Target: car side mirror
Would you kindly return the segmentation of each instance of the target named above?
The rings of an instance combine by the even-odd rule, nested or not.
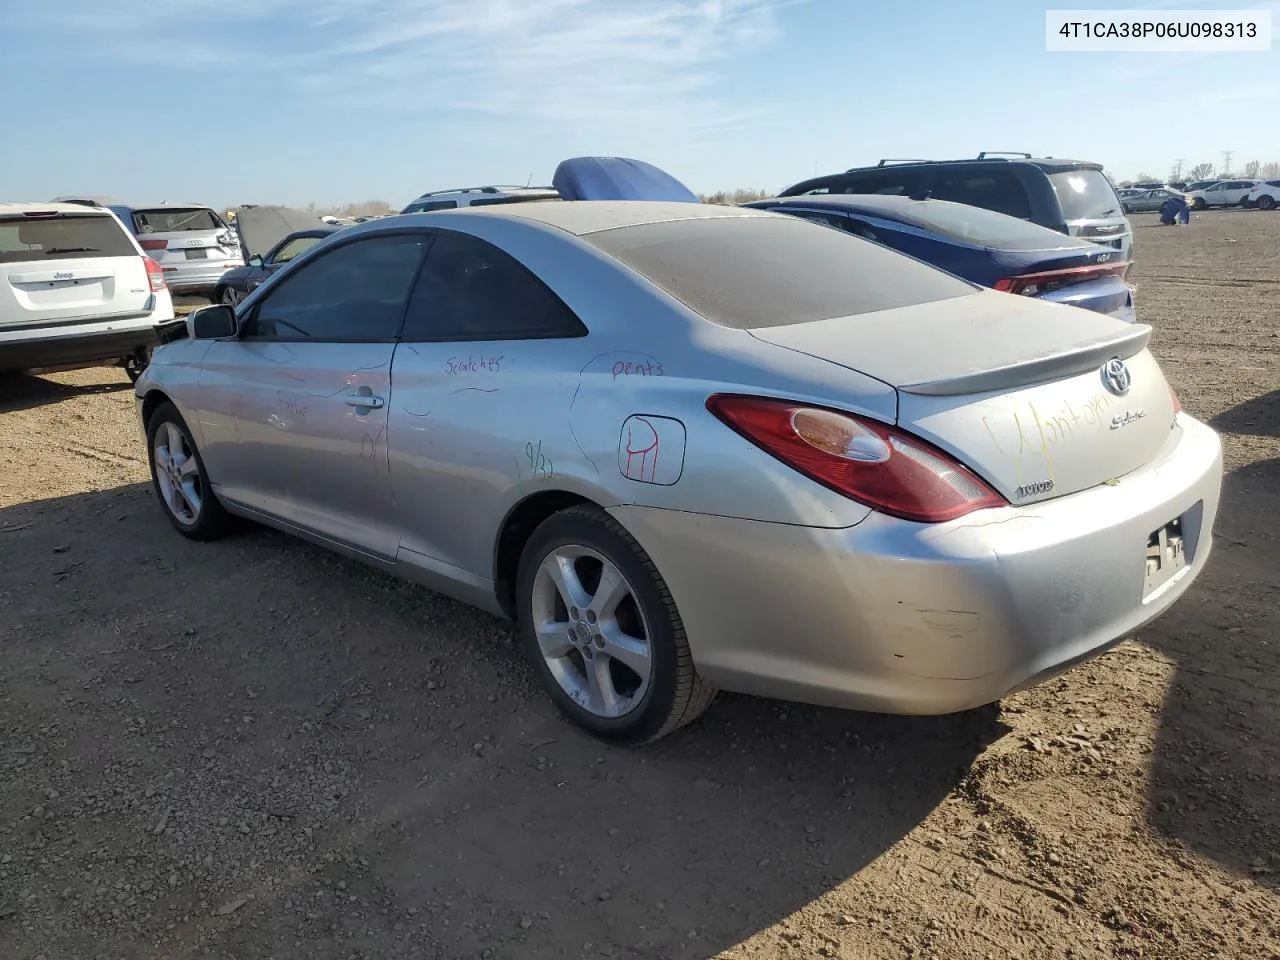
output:
[[[264,264],[263,258],[258,255],[254,255],[248,260],[248,265],[254,267],[262,267]]]
[[[188,323],[191,339],[204,340],[226,339],[235,336],[238,328],[234,309],[228,305],[218,304],[196,310],[190,316]]]

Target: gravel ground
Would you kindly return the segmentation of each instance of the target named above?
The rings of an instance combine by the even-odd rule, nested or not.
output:
[[[646,750],[605,748],[566,726],[532,685],[505,624],[270,531],[199,546],[174,535],[153,501],[126,378],[113,369],[0,380],[0,956],[7,960],[118,958],[770,958],[1280,958],[1280,542],[1280,214],[1235,211],[1196,214],[1189,228],[1163,228],[1136,216],[1139,311],[1186,408],[1224,431],[1229,469],[1213,561],[1192,591],[1167,616],[1105,656],[990,709],[954,718],[898,719],[723,696],[696,726]]]

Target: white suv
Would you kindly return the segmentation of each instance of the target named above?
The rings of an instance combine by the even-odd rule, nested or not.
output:
[[[1280,179],[1271,179],[1257,183],[1243,201],[1244,206],[1256,207],[1263,210],[1274,210],[1280,203]]]
[[[552,187],[485,186],[437,191],[421,195],[402,210],[402,214],[417,213],[471,206],[477,206],[517,202],[560,199],[560,193]]]
[[[174,320],[173,305],[162,268],[149,257],[117,217],[107,209],[68,203],[0,203],[0,372],[33,369],[72,369],[116,362],[135,380],[145,367],[157,338],[156,325]]]
[[[1192,208],[1199,210],[1215,206],[1238,206],[1260,181],[1253,179],[1231,179],[1220,181],[1202,190],[1190,191],[1187,196]]]

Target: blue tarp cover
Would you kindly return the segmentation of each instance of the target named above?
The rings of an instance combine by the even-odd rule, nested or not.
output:
[[[639,200],[699,203],[698,197],[683,184],[664,171],[644,161],[618,157],[579,157],[562,161],[556,169],[552,183],[564,200]]]

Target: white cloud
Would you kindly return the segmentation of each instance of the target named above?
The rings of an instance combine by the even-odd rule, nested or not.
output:
[[[778,10],[796,0],[187,0],[158,4],[150,0],[75,0],[76,10],[58,3],[58,29],[79,25],[143,55],[153,64],[166,58],[174,71],[222,60],[229,69],[260,71],[301,93],[337,107],[392,111],[405,116],[441,108],[526,120],[594,122],[612,126],[673,124],[682,128],[733,125],[760,115],[758,106],[737,104],[719,86],[727,63],[750,56],[778,36]],[[151,33],[150,45],[139,44],[139,33]]]

